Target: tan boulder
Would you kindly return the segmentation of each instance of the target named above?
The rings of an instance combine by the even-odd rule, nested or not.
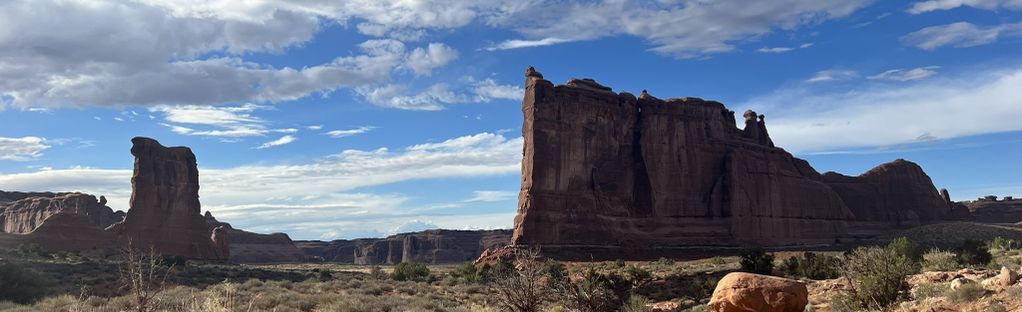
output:
[[[1003,287],[1007,287],[1012,285],[1019,281],[1019,277],[1018,273],[1011,269],[1006,267],[1002,267],[999,274],[993,278],[994,280],[994,285]]]
[[[719,281],[714,291],[709,304],[710,311],[723,312],[802,312],[808,303],[808,291],[806,285],[798,281],[784,278],[740,272],[734,272],[727,275]]]
[[[957,289],[961,287],[966,284],[976,283],[972,280],[964,277],[959,277],[954,279],[950,282],[950,288],[953,290]]]

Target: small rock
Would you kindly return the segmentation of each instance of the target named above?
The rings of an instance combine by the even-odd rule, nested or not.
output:
[[[953,290],[957,289],[966,284],[975,283],[973,280],[967,278],[961,277],[960,277],[953,279],[950,283],[950,288]]]
[[[1006,287],[1010,286],[1014,284],[1019,281],[1019,276],[1017,272],[1006,267],[1002,267],[1000,273],[994,278],[995,284],[999,286]]]

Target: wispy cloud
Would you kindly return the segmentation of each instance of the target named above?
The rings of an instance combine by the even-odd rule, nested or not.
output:
[[[43,152],[51,146],[46,144],[46,138],[31,136],[17,138],[5,137],[0,137],[0,160],[21,161],[27,161],[35,159],[43,155]]]
[[[268,128],[265,120],[251,114],[258,110],[271,110],[273,107],[251,104],[247,104],[239,106],[183,105],[172,106],[162,105],[150,108],[151,112],[163,114],[164,122],[160,124],[170,128],[172,132],[183,135],[218,137],[234,137],[265,136],[272,133],[294,133],[299,130],[292,128]],[[198,130],[194,127],[204,127]]]
[[[859,77],[858,72],[853,70],[832,69],[830,70],[825,70],[817,72],[814,76],[807,80],[807,82],[819,82],[849,79]]]
[[[815,44],[812,43],[807,43],[794,47],[763,47],[757,50],[757,52],[764,53],[785,53],[793,51],[797,49],[803,49],[811,47]]]
[[[448,83],[437,83],[416,94],[409,94],[408,87],[404,85],[392,84],[368,88],[360,88],[356,91],[371,103],[380,106],[410,110],[436,111],[445,109],[448,104],[482,103],[497,100],[520,100],[524,94],[524,89],[515,85],[503,85],[490,78],[477,80],[473,77],[465,77],[460,90],[452,89]]]
[[[1022,23],[1012,23],[993,26],[979,26],[966,22],[959,22],[951,24],[927,27],[906,35],[901,39],[904,44],[925,50],[933,50],[947,46],[962,48],[978,46],[993,43],[1001,37],[1022,36]]]
[[[909,81],[918,80],[927,78],[937,74],[936,68],[937,69],[941,68],[938,66],[929,66],[925,67],[922,67],[910,69],[892,69],[879,74],[867,77],[867,79],[876,80]]]
[[[1005,8],[1018,10],[1022,9],[1022,1],[1012,0],[930,0],[916,2],[906,11],[912,14],[920,14],[933,11],[948,10],[964,6],[968,6],[983,9],[992,10],[1000,8]]]
[[[806,84],[784,89],[750,100],[748,106],[768,115],[768,127],[775,142],[780,146],[799,153],[839,150],[853,148],[885,146],[938,139],[945,139],[989,133],[1022,130],[1017,116],[1022,116],[1022,87],[1022,68],[992,71],[980,70],[953,75],[940,79],[919,80],[908,84],[878,83],[845,92],[822,91],[813,84]]]
[[[324,134],[333,138],[340,138],[352,136],[366,133],[375,129],[375,127],[367,126],[362,126],[355,128],[351,129],[339,130],[335,130],[329,131]]]
[[[528,40],[516,39],[504,41],[492,46],[484,48],[485,50],[490,51],[504,50],[536,47],[552,45],[569,42],[573,41],[573,40],[557,38],[542,38],[544,39],[532,40]]]
[[[284,145],[289,144],[295,141],[296,137],[289,135],[285,135],[280,138],[272,141],[267,142],[255,148],[258,149],[265,149]]]
[[[458,58],[458,52],[452,48],[442,43],[430,43],[425,49],[421,48],[417,48],[410,52],[405,61],[405,65],[413,71],[416,75],[427,76],[431,74],[434,69],[441,67]]]
[[[508,191],[487,191],[474,191],[472,197],[463,201],[464,202],[494,202],[505,201],[510,200],[516,198],[518,194],[516,192]]]

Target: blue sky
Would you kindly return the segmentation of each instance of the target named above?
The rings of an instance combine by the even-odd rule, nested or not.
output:
[[[130,190],[130,137],[150,136],[165,144],[190,146],[199,158],[202,207],[238,227],[263,232],[286,232],[299,239],[355,238],[430,228],[510,228],[516,207],[521,155],[521,95],[525,67],[532,65],[557,84],[574,77],[590,77],[619,91],[637,93],[643,89],[660,98],[690,96],[719,100],[738,112],[753,108],[763,114],[776,144],[811,162],[817,170],[857,175],[881,163],[903,157],[921,164],[939,187],[947,187],[955,199],[966,200],[987,194],[1022,196],[1022,131],[1022,2],[1015,0],[858,1],[597,1],[245,1],[12,1],[0,2],[0,190],[81,191],[107,196],[115,209],[126,209]]]

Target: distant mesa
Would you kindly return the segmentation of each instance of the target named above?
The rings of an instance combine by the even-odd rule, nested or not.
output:
[[[420,232],[398,234],[384,238],[370,238],[350,240],[337,240],[328,242],[316,241],[297,241],[297,245],[310,257],[330,262],[361,264],[395,264],[403,262],[414,262],[434,264],[449,263],[461,263],[474,260],[485,250],[498,248],[508,245],[512,234],[510,230],[427,230]]]
[[[993,195],[989,195],[972,201],[966,201],[957,203],[966,207],[976,219],[976,221],[982,222],[999,223],[1017,223],[1022,222],[1022,199],[1015,198],[1012,196],[1005,196],[1002,198]]]
[[[901,158],[854,177],[831,172],[820,174],[806,162],[775,146],[768,132],[764,115],[750,110],[743,113],[743,129],[736,126],[735,113],[719,102],[692,98],[660,100],[644,90],[638,98],[628,93],[617,93],[591,79],[573,79],[565,85],[554,85],[532,67],[527,70],[523,105],[524,158],[522,164],[522,185],[511,245],[539,246],[545,254],[562,259],[632,259],[684,253],[694,247],[765,246],[820,244],[848,241],[944,220],[969,218],[969,214],[942,197],[919,165]]]

